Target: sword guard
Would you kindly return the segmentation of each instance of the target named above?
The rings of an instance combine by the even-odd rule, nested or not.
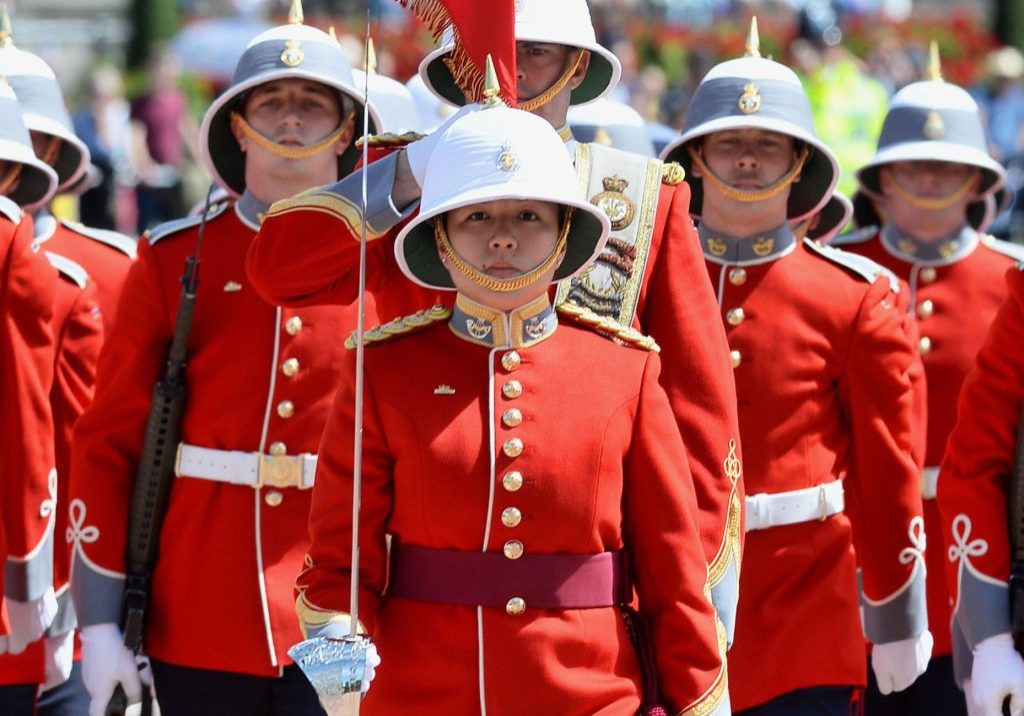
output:
[[[371,643],[368,638],[360,636],[342,638],[316,637],[303,641],[290,648],[288,653],[305,675],[316,692],[323,707],[329,716],[353,716],[359,713],[363,677],[366,670],[367,651]]]

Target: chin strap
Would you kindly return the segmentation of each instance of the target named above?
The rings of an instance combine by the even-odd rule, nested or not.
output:
[[[518,109],[529,112],[534,110],[550,102],[552,98],[564,89],[580,65],[585,50],[581,49],[577,52],[575,59],[570,63],[568,68],[554,84],[541,94],[533,98],[518,103]]]
[[[922,197],[911,193],[904,188],[896,181],[891,182],[892,193],[898,198],[916,208],[931,210],[940,210],[945,209],[961,201],[968,193],[973,192],[980,180],[980,175],[976,174],[969,178],[957,189],[947,196],[934,198]]]
[[[24,165],[17,163],[12,163],[5,175],[0,180],[0,195],[6,195],[14,186],[21,177]]]
[[[354,112],[349,112],[336,129],[324,139],[315,144],[301,147],[293,147],[280,144],[268,138],[253,128],[242,115],[237,112],[231,112],[230,117],[231,127],[242,132],[243,134],[265,150],[279,157],[287,159],[298,159],[307,158],[319,153],[338,142],[348,123],[354,117]]]
[[[692,147],[686,147],[694,164],[702,173],[702,179],[712,185],[721,194],[730,199],[747,203],[761,202],[773,198],[796,181],[810,155],[810,148],[805,144],[801,149],[794,166],[784,175],[773,184],[763,189],[749,191],[737,189],[731,186],[712,172],[696,149]]]
[[[500,293],[509,293],[521,290],[535,283],[556,264],[566,246],[573,210],[569,207],[557,242],[549,256],[534,269],[517,277],[505,279],[487,275],[468,264],[456,251],[450,242],[445,229],[443,216],[436,217],[434,221],[435,240],[451,267],[479,286],[489,291]]]

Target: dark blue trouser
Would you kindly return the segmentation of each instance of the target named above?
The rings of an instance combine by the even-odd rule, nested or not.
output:
[[[869,681],[865,696],[865,716],[967,716],[966,704],[964,694],[956,685],[953,674],[953,664],[951,655],[945,655],[931,660],[925,673],[920,677],[907,690],[883,696],[878,690],[872,669],[868,668]]]
[[[228,672],[188,668],[151,659],[155,687],[162,716],[325,716],[314,690],[300,669],[294,665],[285,668],[281,678],[264,677]]]
[[[81,668],[81,661],[74,661],[69,679],[67,681],[40,694],[38,701],[37,716],[87,716],[90,699],[82,681]]]
[[[38,688],[38,684],[16,684],[0,686],[0,713],[4,716],[35,716],[36,695]]]
[[[850,716],[853,687],[826,686],[798,690],[783,695],[771,701],[753,708],[736,712],[734,716]]]

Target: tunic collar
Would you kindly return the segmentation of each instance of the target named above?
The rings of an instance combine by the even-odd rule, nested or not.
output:
[[[908,234],[893,224],[887,224],[882,228],[880,239],[886,250],[893,255],[910,263],[925,264],[948,264],[957,262],[973,252],[979,242],[979,236],[973,228],[966,224],[949,235],[936,241],[923,241]]]
[[[504,347],[521,348],[532,346],[546,339],[554,333],[558,323],[556,313],[550,303],[547,293],[525,305],[507,313],[477,303],[459,293],[448,325],[455,334],[466,341],[494,348]]]
[[[235,211],[244,223],[255,230],[258,230],[270,206],[253,196],[247,188],[235,204]]]
[[[759,234],[755,237],[737,238],[709,230],[702,223],[698,227],[698,234],[706,260],[720,264],[728,264],[749,265],[769,262],[778,259],[792,251],[796,244],[796,239],[789,224],[785,223],[776,229]]]

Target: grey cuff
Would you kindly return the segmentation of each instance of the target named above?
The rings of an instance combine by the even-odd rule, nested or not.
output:
[[[895,642],[917,637],[928,627],[924,564],[919,561],[913,571],[909,582],[896,595],[879,603],[870,602],[861,591],[861,605],[864,618],[864,629],[866,637],[874,644],[881,644]]]
[[[71,592],[80,627],[104,623],[120,623],[125,579],[102,573],[89,564],[83,557],[79,549],[76,549],[73,558],[71,584]]]
[[[363,171],[366,175],[367,191],[366,221],[368,232],[379,235],[385,233],[413,213],[420,202],[415,202],[401,211],[397,209],[391,197],[391,193],[395,178],[399,153],[396,152],[378,161],[374,162],[367,168],[353,173],[324,191],[342,197],[356,207],[361,206]]]
[[[7,557],[5,568],[5,582],[4,591],[6,598],[26,603],[39,599],[53,585],[53,532],[51,527],[47,532],[42,542],[30,557],[24,560]]]
[[[959,573],[960,588],[958,605],[953,617],[953,622],[961,631],[967,647],[971,651],[982,641],[997,634],[1011,632],[1008,584],[998,584],[978,577],[971,568],[962,566]]]
[[[57,615],[45,634],[49,637],[53,637],[62,635],[72,631],[76,628],[77,622],[70,587],[56,595],[58,607]]]
[[[730,558],[726,569],[719,582],[711,587],[711,596],[713,604],[720,620],[725,628],[727,644],[727,648],[731,647],[734,637],[739,587],[739,580],[738,567],[734,559]]]

